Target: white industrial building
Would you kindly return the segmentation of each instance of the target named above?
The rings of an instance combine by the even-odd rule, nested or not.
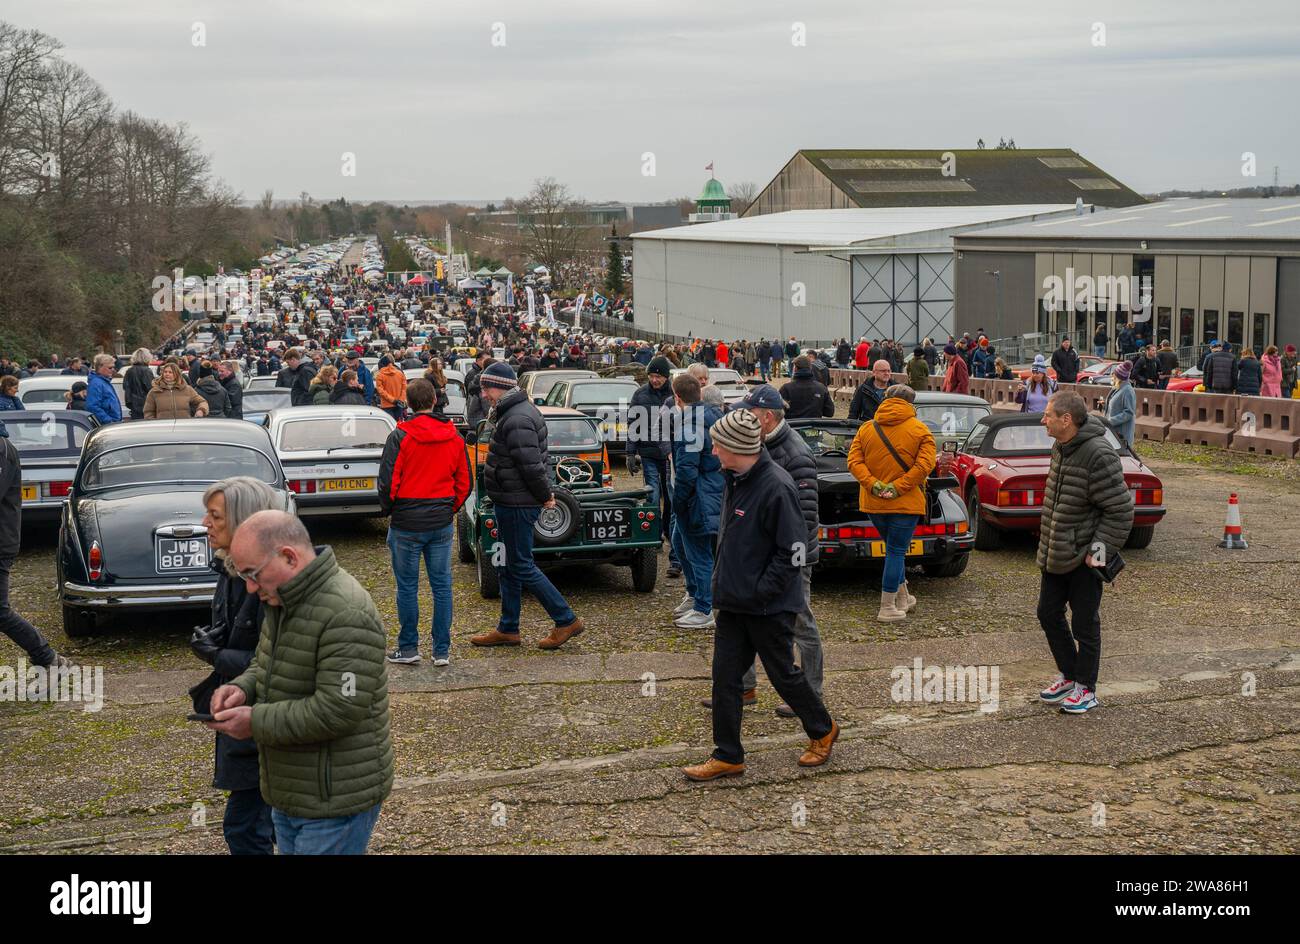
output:
[[[954,295],[953,236],[974,230],[1083,212],[1084,208],[1069,204],[962,206],[797,210],[633,234],[633,281],[636,327],[673,335],[731,339],[797,336],[801,341],[829,343],[841,337],[893,338],[910,345],[925,337],[946,338],[953,330]]]

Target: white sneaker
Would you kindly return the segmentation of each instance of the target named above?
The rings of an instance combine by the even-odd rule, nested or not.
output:
[[[680,628],[691,629],[714,629],[716,625],[713,615],[699,612],[693,609],[676,619],[674,625]]]
[[[435,657],[433,661],[434,666],[441,667],[449,666],[451,660],[449,656],[444,656],[442,657]]]
[[[682,599],[673,611],[673,615],[674,619],[678,618],[693,610],[695,601],[688,593]]]

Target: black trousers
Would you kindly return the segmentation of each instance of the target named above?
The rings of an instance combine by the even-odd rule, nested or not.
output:
[[[262,798],[259,787],[232,791],[228,800],[223,820],[223,834],[232,855],[273,855],[274,832],[271,807]]]
[[[715,643],[712,667],[714,758],[729,763],[743,763],[744,750],[740,740],[742,713],[743,678],[757,656],[777,693],[795,712],[809,737],[815,739],[825,737],[832,729],[832,720],[823,703],[793,660],[793,631],[797,614],[788,613],[760,616],[718,610],[716,618]]]
[[[42,635],[35,627],[9,606],[9,584],[10,572],[13,562],[13,557],[0,557],[0,631],[26,652],[34,665],[46,667],[54,663],[56,654]]]
[[[1103,583],[1087,564],[1083,564],[1067,574],[1053,574],[1043,571],[1037,613],[1058,669],[1066,679],[1084,685],[1095,692],[1101,651],[1101,630],[1099,614]],[[1068,603],[1072,619],[1067,623],[1065,612]]]

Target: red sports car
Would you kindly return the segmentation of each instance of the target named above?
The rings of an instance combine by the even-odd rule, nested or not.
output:
[[[1038,531],[1053,442],[1041,424],[1042,414],[992,414],[981,419],[961,443],[945,443],[935,474],[950,472],[958,478],[960,495],[966,503],[976,550],[997,549],[1004,531]],[[1127,483],[1134,497],[1135,517],[1126,548],[1145,548],[1151,543],[1155,526],[1165,514],[1162,481],[1107,428],[1106,437],[1119,454]]]

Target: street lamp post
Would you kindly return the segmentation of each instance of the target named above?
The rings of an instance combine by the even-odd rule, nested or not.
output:
[[[1000,270],[986,270],[986,274],[993,276],[996,281],[996,288],[997,302],[995,320],[995,339],[1000,340],[1001,336],[1002,304],[1002,290]]]

